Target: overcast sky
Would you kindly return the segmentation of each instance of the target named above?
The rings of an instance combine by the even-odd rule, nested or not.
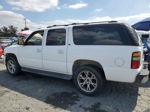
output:
[[[28,19],[27,20],[27,26],[32,30],[33,30],[55,24],[62,24],[78,22],[99,21],[115,20],[132,24],[136,22],[145,18],[150,17],[150,0],[0,0],[0,26],[7,25],[12,25],[16,26],[20,29],[24,27],[24,18]]]

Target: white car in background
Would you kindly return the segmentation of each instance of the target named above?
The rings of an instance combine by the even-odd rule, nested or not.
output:
[[[150,31],[146,31],[136,30],[137,33],[140,38],[143,36],[141,35],[149,35],[148,41],[149,40],[150,40]],[[150,41],[149,41],[149,42],[150,42]]]

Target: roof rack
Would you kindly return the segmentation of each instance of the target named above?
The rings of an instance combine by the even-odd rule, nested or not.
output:
[[[46,27],[48,28],[60,26],[64,26],[75,25],[77,23],[73,23],[69,24],[59,25],[54,25]]]
[[[117,21],[102,21],[98,22],[93,22],[81,23],[74,23],[61,25],[54,25],[46,27],[49,28],[60,26],[65,26],[74,25],[81,24],[85,24],[98,23],[108,23],[119,22]]]

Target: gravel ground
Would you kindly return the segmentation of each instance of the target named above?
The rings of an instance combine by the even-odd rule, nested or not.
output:
[[[72,81],[67,81],[65,80],[48,77],[42,76],[35,74],[27,73],[23,73],[19,76],[15,77],[11,76],[6,72],[6,68],[5,68],[0,59],[0,112],[66,112],[70,111],[75,112],[150,112],[150,81],[145,84],[130,84],[114,82],[108,82],[104,90],[99,96],[89,97],[81,94],[76,90]]]

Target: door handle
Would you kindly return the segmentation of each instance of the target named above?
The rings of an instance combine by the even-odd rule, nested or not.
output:
[[[36,52],[39,53],[41,52],[41,49],[37,49]]]
[[[58,54],[63,54],[65,52],[62,50],[58,50]]]

